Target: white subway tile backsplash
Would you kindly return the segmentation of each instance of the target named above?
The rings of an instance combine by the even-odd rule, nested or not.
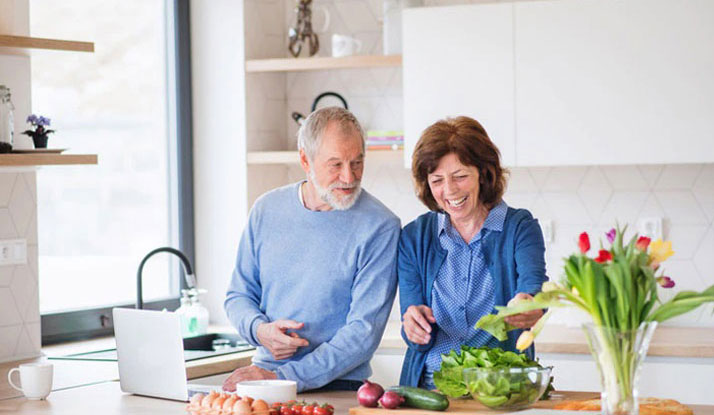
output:
[[[530,168],[528,170],[535,183],[538,190],[541,190],[545,183],[549,175],[551,168],[547,167],[536,167]]]
[[[513,192],[537,192],[537,188],[535,182],[529,173],[527,168],[519,168],[515,167],[510,169],[507,185],[507,193],[510,194]]]
[[[714,221],[714,164],[709,164],[704,166],[699,176],[692,187],[692,191],[694,196],[710,222]]]
[[[714,284],[714,225],[710,225],[706,231],[705,235],[701,240],[696,250],[693,255],[693,261],[699,274],[702,278],[707,286]],[[673,248],[676,252],[678,240],[673,240]]]
[[[370,31],[377,32],[381,30],[381,25],[373,13],[369,4],[362,0],[343,0],[334,3],[339,15],[345,24],[345,29],[351,33]]]
[[[707,232],[707,228],[699,225],[685,225],[675,224],[670,227],[665,235],[665,240],[673,240],[673,249],[675,252],[673,259],[684,260],[691,260],[700,247],[704,239]]]
[[[687,190],[681,191],[655,191],[654,193],[657,199],[664,210],[667,218],[671,224],[693,224],[706,225],[708,222],[707,218],[694,197],[691,191]]]
[[[6,173],[4,174],[0,174],[0,207],[7,207],[10,200],[11,193],[14,186],[16,174],[14,173]]]
[[[617,223],[623,225],[629,223],[634,225],[645,202],[649,194],[647,191],[614,191],[600,218],[598,224],[606,227],[613,226]]]
[[[639,165],[638,168],[642,176],[649,187],[653,187],[659,178],[661,174],[664,167],[663,165]]]
[[[550,218],[557,218],[559,224],[570,225],[581,224],[590,222],[590,218],[581,200],[575,192],[542,192],[541,194],[545,202],[549,207],[552,214]]]
[[[557,167],[551,169],[541,190],[548,192],[574,192],[579,188],[588,169],[587,167]]]
[[[602,170],[612,188],[617,191],[625,190],[630,191],[642,191],[650,189],[648,185],[637,166],[603,166]]]
[[[14,239],[18,237],[18,233],[15,226],[8,208],[0,208],[0,239]]]
[[[686,190],[691,188],[702,171],[703,165],[697,164],[686,164],[684,165],[666,165],[663,170],[656,183],[653,187],[659,190]]]
[[[29,173],[0,173],[0,195],[9,195],[4,208],[0,208],[0,239],[10,239],[23,238],[27,240],[27,265],[0,266],[0,361],[15,360],[39,355],[40,341],[40,329],[39,300],[37,284],[37,218],[35,172]],[[33,321],[33,326],[26,330],[24,325]]]
[[[10,288],[0,288],[0,315],[2,318],[2,323],[5,325],[12,325],[21,324],[23,321],[23,317],[18,310],[16,301]]]

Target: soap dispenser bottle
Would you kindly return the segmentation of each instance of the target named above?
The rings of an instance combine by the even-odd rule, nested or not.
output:
[[[205,293],[206,291],[202,289],[196,289],[194,288],[189,290],[190,306],[190,310],[191,319],[189,328],[193,334],[191,335],[199,335],[207,333],[209,318],[209,314],[208,309],[201,304],[199,299],[199,295]]]
[[[196,317],[192,317],[191,302],[189,295],[190,290],[186,289],[182,289],[181,292],[180,303],[180,307],[174,312],[180,316],[181,331],[183,337],[190,337],[196,335],[191,331],[191,327],[197,326],[197,322],[192,322],[191,319]]]

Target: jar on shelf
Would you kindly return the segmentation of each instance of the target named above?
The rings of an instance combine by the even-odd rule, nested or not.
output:
[[[12,150],[14,131],[14,121],[13,112],[15,108],[11,100],[11,94],[9,89],[4,85],[0,85],[0,153],[8,153]]]

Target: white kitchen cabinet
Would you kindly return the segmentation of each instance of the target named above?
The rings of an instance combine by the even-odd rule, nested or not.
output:
[[[524,166],[602,164],[690,163],[714,161],[714,29],[714,0],[552,0],[515,3],[516,164]]]
[[[448,116],[466,115],[476,119],[482,124],[502,153],[504,165],[514,165],[514,139],[513,4],[483,4],[485,5],[406,9],[403,13],[403,82],[405,137],[405,165],[410,166],[413,149],[422,131],[434,122]]]

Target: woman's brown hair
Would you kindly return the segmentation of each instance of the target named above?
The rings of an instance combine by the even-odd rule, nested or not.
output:
[[[434,171],[443,157],[451,153],[455,154],[463,165],[476,167],[479,172],[479,182],[480,186],[479,197],[480,201],[489,209],[496,205],[501,199],[505,190],[508,170],[500,166],[500,152],[479,122],[466,116],[459,116],[438,121],[427,128],[422,134],[416,145],[412,159],[412,172],[418,198],[432,211],[440,211],[441,209],[432,195],[428,182],[428,175]]]

